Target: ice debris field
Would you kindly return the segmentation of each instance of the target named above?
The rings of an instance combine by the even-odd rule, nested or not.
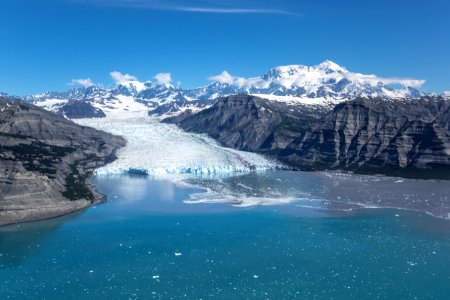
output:
[[[106,118],[75,120],[78,124],[91,127],[124,137],[128,144],[117,152],[118,159],[111,163],[96,170],[96,174],[114,174],[133,173],[146,174],[154,176],[161,176],[171,174],[200,174],[217,175],[229,173],[266,170],[279,168],[280,165],[260,155],[222,147],[212,139],[204,135],[195,134],[184,132],[175,125],[160,123],[158,119],[149,117],[145,113],[134,111],[123,112],[117,113],[108,113]]]

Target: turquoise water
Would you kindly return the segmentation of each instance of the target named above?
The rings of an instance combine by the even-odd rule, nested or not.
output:
[[[211,179],[191,180],[208,188],[208,193],[193,187],[181,187],[167,181],[160,181],[138,176],[97,177],[94,182],[108,196],[109,201],[80,213],[52,220],[0,228],[0,299],[307,299],[450,299],[450,220],[431,216],[430,212],[445,216],[448,211],[448,182],[408,181],[396,182],[392,179],[326,175],[306,173],[274,172],[259,175],[249,175],[218,180]],[[218,192],[232,193],[236,199],[256,198],[297,197],[300,201],[282,205],[238,207],[217,203],[186,204],[182,200],[191,199],[223,202]],[[410,203],[411,209],[429,211],[425,213],[399,209],[361,209],[360,202],[367,207],[388,198],[398,199],[394,206],[403,208]],[[356,187],[368,182],[373,182],[360,191]],[[390,188],[388,194],[379,185]],[[422,200],[425,187],[428,198]],[[362,190],[374,197],[370,199]]]

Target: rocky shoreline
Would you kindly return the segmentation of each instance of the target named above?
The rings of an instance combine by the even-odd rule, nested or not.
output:
[[[26,104],[18,100],[0,98],[0,226],[23,222],[33,221],[57,217],[80,210],[104,200],[104,196],[100,195],[87,181],[92,175],[94,170],[114,160],[116,151],[125,145],[126,141],[121,137],[78,125],[71,121],[30,104]]]

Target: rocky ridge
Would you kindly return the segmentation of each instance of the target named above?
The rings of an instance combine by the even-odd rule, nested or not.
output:
[[[78,210],[100,201],[103,197],[90,188],[87,181],[94,169],[114,160],[116,151],[126,143],[123,138],[99,131],[91,128],[80,126],[64,118],[47,111],[21,101],[0,98],[0,225],[50,218]]]
[[[223,145],[242,150],[257,152],[270,155],[295,168],[305,170],[343,170],[361,173],[374,173],[425,178],[450,178],[450,99],[443,97],[422,97],[418,99],[402,99],[390,100],[378,98],[359,98],[340,103],[331,108],[302,105],[291,106],[248,95],[237,95],[219,99],[215,105],[197,113],[186,112],[178,116],[165,119],[165,122],[175,123],[185,130],[198,133],[205,133],[214,138]]]

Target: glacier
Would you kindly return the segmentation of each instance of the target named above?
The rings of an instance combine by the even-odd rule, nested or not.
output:
[[[218,175],[275,169],[282,168],[280,164],[258,154],[221,147],[216,141],[204,135],[189,133],[183,131],[174,125],[162,123],[158,118],[147,116],[146,111],[135,107],[135,111],[109,111],[106,118],[82,119],[75,120],[78,124],[91,127],[124,137],[128,144],[117,152],[118,158],[113,162],[96,170],[95,174],[100,175],[132,173],[144,174],[156,177],[177,174]]]

